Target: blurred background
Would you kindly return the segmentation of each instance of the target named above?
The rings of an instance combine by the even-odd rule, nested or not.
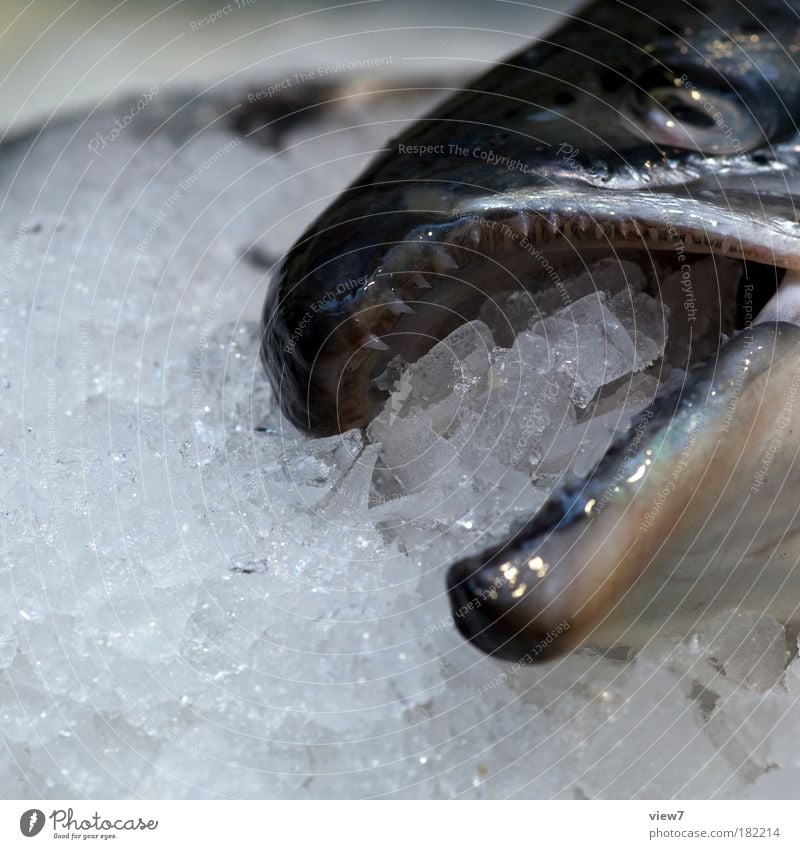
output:
[[[307,72],[323,66],[358,63],[383,76],[415,75],[422,72],[479,73],[482,63],[511,52],[563,14],[583,4],[577,0],[544,0],[541,4],[508,0],[364,0],[329,4],[318,0],[131,0],[2,0],[0,7],[0,126],[5,130],[39,124],[60,113],[148,90],[153,85],[196,89],[233,79],[269,81],[291,72]]]

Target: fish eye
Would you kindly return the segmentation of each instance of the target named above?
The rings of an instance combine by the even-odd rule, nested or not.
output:
[[[722,91],[710,85],[692,84],[686,77],[676,78],[669,84],[663,83],[637,92],[636,118],[643,136],[658,145],[693,150],[710,155],[729,155],[751,151],[765,143],[765,132],[734,91]]]
[[[683,92],[671,89],[662,90],[658,89],[650,94],[656,102],[655,113],[653,117],[658,121],[661,110],[667,113],[666,123],[670,120],[701,129],[706,129],[714,126],[714,119],[703,107],[699,99],[695,100],[691,96],[687,97]]]

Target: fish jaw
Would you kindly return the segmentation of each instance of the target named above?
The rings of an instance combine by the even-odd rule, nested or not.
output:
[[[691,3],[644,0],[636,8],[611,1],[592,4],[554,34],[501,64],[416,124],[319,218],[289,254],[265,304],[263,358],[283,409],[295,424],[317,436],[367,424],[387,399],[378,377],[398,357],[410,363],[478,311],[486,300],[516,287],[550,287],[544,262],[567,277],[575,264],[625,251],[714,254],[778,268],[800,270],[800,234],[796,215],[800,162],[796,117],[800,114],[800,91],[793,54],[800,50],[800,29],[786,24],[784,3],[715,4],[708,17]],[[743,512],[737,497],[755,482],[783,391],[792,387],[787,369],[797,361],[796,331],[771,321],[751,331],[765,343],[742,376],[735,355],[750,343],[739,336],[720,352],[719,362],[691,372],[683,395],[661,399],[652,417],[618,444],[583,485],[559,492],[551,504],[502,545],[451,568],[448,583],[456,624],[474,644],[498,657],[543,659],[590,640],[635,640],[638,623],[670,618],[678,589],[692,616],[725,598],[734,603],[764,600],[782,579],[778,568],[750,588],[746,571],[770,558],[788,512],[784,504],[773,521],[761,511]],[[630,109],[632,101],[649,108],[652,92],[645,84],[655,71],[670,94],[702,91],[702,79],[733,80],[745,104],[732,112],[745,120],[735,153],[717,144],[683,144],[672,130],[658,138]],[[410,160],[400,147],[438,148],[455,137],[466,150],[500,150],[514,168],[487,167],[448,149],[428,159]],[[663,506],[652,510],[687,449],[693,458]],[[774,478],[757,490],[760,505],[782,490]],[[622,458],[625,475],[609,490]],[[736,403],[730,422],[721,399]],[[738,375],[729,386],[718,382],[725,373]],[[765,362],[770,346],[783,354]],[[562,95],[573,104],[557,106]]]
[[[615,255],[625,251],[660,252],[669,257],[712,254],[784,268],[800,269],[800,230],[788,196],[774,193],[754,207],[750,196],[695,198],[671,187],[645,192],[576,186],[533,186],[504,196],[482,194],[454,200],[450,209],[388,210],[374,215],[367,235],[361,232],[343,256],[337,248],[330,257],[318,250],[319,235],[300,245],[288,256],[265,302],[262,357],[287,417],[296,425],[315,435],[329,435],[367,424],[385,403],[388,394],[375,386],[375,379],[395,356],[412,363],[497,295],[529,287],[553,286],[551,268],[562,272],[566,264],[581,267],[583,254]],[[343,225],[333,225],[324,237],[329,245],[342,245]]]
[[[797,485],[795,427],[800,426],[800,351],[800,327],[772,322],[755,325],[736,336],[713,361],[697,367],[682,391],[664,397],[638,417],[629,433],[608,453],[585,482],[557,493],[535,518],[499,546],[453,565],[447,579],[454,620],[462,634],[479,648],[502,659],[527,662],[549,659],[587,642],[640,645],[661,628],[682,633],[700,618],[740,604],[787,618],[797,617],[799,605],[787,588],[800,551],[796,540],[787,540],[787,513],[747,509],[755,498],[761,504],[790,498]]]

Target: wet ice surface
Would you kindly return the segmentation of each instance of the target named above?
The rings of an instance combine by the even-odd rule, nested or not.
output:
[[[748,614],[721,616],[684,640],[662,637],[637,653],[585,651],[546,666],[520,668],[490,660],[462,643],[450,619],[442,578],[451,557],[489,542],[540,504],[565,471],[586,472],[613,434],[652,398],[660,373],[663,315],[633,265],[599,268],[572,282],[570,300],[529,312],[512,347],[497,346],[489,324],[477,318],[404,373],[392,376],[393,395],[367,433],[310,441],[281,421],[259,366],[257,316],[266,281],[263,267],[241,258],[256,239],[262,253],[277,255],[381,141],[366,130],[342,135],[339,150],[354,154],[346,168],[306,170],[320,150],[291,149],[276,157],[244,141],[219,154],[232,138],[220,124],[190,140],[178,130],[144,141],[134,125],[97,158],[85,142],[111,123],[104,116],[51,131],[30,151],[24,145],[4,158],[3,274],[0,293],[0,668],[0,791],[4,796],[485,797],[794,797],[800,782],[798,710],[800,671],[793,644],[778,622]]]

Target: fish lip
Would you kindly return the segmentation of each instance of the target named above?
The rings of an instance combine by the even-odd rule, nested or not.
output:
[[[558,628],[537,627],[535,622],[527,621],[521,624],[514,622],[514,607],[504,607],[487,598],[489,591],[489,583],[483,579],[486,570],[491,569],[492,559],[485,560],[479,557],[457,562],[447,570],[446,583],[453,621],[461,636],[482,652],[496,659],[525,665],[531,663],[550,660],[564,653],[568,647],[569,622],[560,622]]]
[[[448,570],[446,579],[448,596],[454,623],[461,636],[481,651],[497,659],[511,662],[519,660],[525,653],[515,634],[506,630],[504,620],[507,614],[499,611],[493,616],[485,601],[475,608],[474,607],[481,591],[476,585],[475,575],[460,576],[460,569],[452,567]],[[464,615],[469,611],[471,615]]]

